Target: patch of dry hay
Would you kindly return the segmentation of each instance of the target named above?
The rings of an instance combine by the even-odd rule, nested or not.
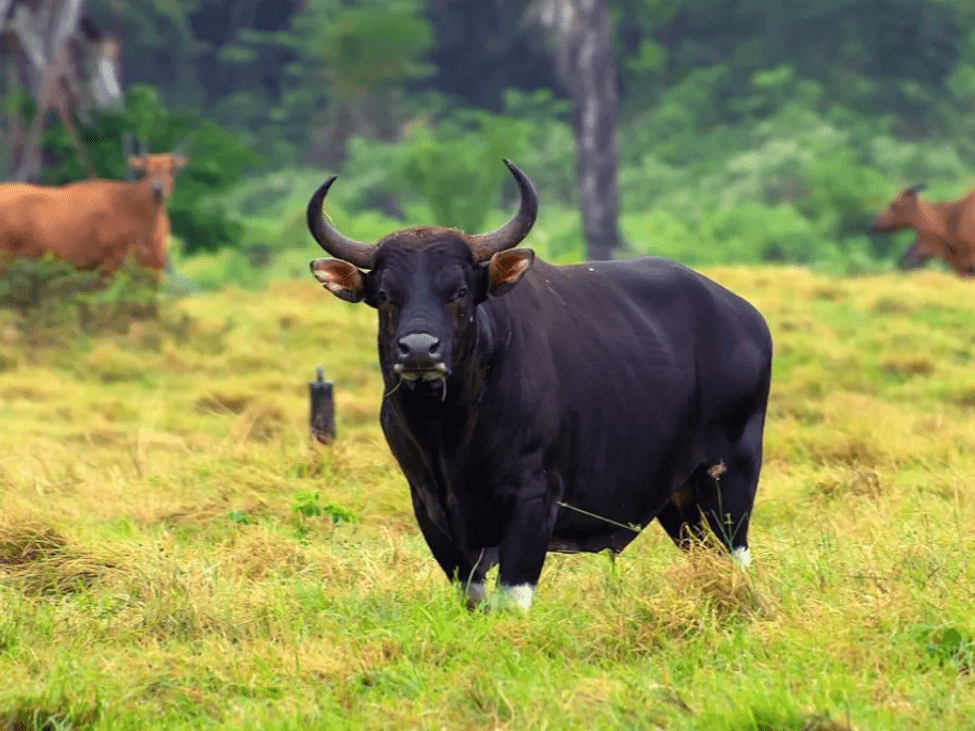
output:
[[[281,573],[296,574],[309,567],[309,561],[303,550],[292,541],[262,530],[248,530],[236,536],[233,546],[226,557],[226,564],[231,576],[241,577],[250,581],[259,581],[265,579],[270,573]]]
[[[238,416],[231,431],[231,436],[234,442],[239,443],[247,441],[256,442],[266,442],[275,438],[285,430],[290,421],[289,413],[279,406],[274,404],[255,403]]]
[[[238,415],[242,413],[259,397],[254,394],[247,393],[214,392],[197,398],[194,404],[195,408],[202,413],[221,415],[229,414]]]
[[[245,500],[232,501],[228,495],[221,497],[187,503],[175,507],[163,506],[156,510],[142,509],[136,516],[141,525],[161,524],[169,528],[179,528],[197,530],[216,524],[232,521],[238,515],[237,522],[247,525],[265,518],[269,513],[268,503],[264,499],[251,497]]]
[[[693,605],[695,614],[699,614],[702,606],[709,607],[716,619],[721,622],[767,615],[770,610],[755,586],[750,571],[739,566],[721,549],[715,548],[716,538],[692,544],[686,553],[686,561],[672,566],[664,572],[664,577],[673,591],[678,604]]]
[[[651,648],[658,646],[663,638],[684,639],[710,631],[719,626],[751,621],[756,618],[773,616],[772,608],[756,587],[751,569],[745,569],[736,564],[723,549],[715,548],[716,540],[712,536],[708,541],[692,543],[684,558],[663,571],[653,590],[645,592],[639,589],[624,620],[627,646]]]
[[[814,495],[819,495],[827,499],[831,499],[847,495],[864,496],[877,499],[884,493],[884,484],[879,473],[870,469],[860,470],[849,468],[842,468],[833,472],[817,481],[813,486]]]
[[[0,576],[7,577],[20,584],[26,594],[49,595],[70,593],[89,587],[97,580],[111,573],[120,571],[120,564],[112,558],[96,555],[73,546],[65,536],[48,524],[35,520],[8,520],[0,524]]]

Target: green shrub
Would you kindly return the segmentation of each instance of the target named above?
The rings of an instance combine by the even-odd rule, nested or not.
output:
[[[456,227],[469,232],[480,231],[508,174],[501,162],[503,158],[517,160],[527,133],[524,125],[516,120],[483,112],[465,111],[433,127],[421,119],[414,124],[409,136],[409,146],[404,166],[404,178],[427,203],[433,214],[430,224]]]
[[[125,179],[128,167],[123,139],[131,136],[147,145],[152,152],[166,152],[178,149],[189,157],[189,164],[178,175],[169,207],[173,233],[184,241],[185,252],[212,251],[227,246],[236,246],[242,233],[241,224],[229,217],[217,196],[240,180],[245,170],[258,166],[263,161],[237,137],[209,121],[200,121],[196,112],[190,110],[170,111],[161,103],[155,88],[137,84],[127,88],[125,108],[118,110],[104,110],[93,113],[89,122],[79,125],[79,138],[91,157],[99,178]],[[42,182],[46,184],[62,184],[87,177],[87,170],[62,126],[57,122],[46,127],[43,142],[44,151],[55,161],[44,169]]]
[[[330,201],[335,201],[345,209],[355,211],[378,210],[393,218],[402,218],[404,214],[403,207],[404,203],[419,197],[410,189],[403,175],[403,170],[408,154],[408,144],[401,142],[388,142],[353,136],[346,145],[346,155],[340,178],[341,182],[329,193]]]
[[[135,263],[130,256],[111,279],[106,279],[98,272],[77,271],[72,265],[48,255],[41,259],[7,258],[0,261],[0,308],[14,312],[16,327],[22,335],[33,340],[59,339],[70,334],[95,335],[108,332],[125,332],[132,322],[156,318],[158,310],[159,293],[154,274]]]
[[[531,93],[509,90],[504,97],[505,114],[511,119],[517,120],[523,126],[525,141],[514,162],[530,176],[538,191],[543,208],[555,205],[578,205],[578,193],[576,167],[577,161],[574,131],[569,121],[571,106],[567,100],[555,98],[550,90],[542,89]]]

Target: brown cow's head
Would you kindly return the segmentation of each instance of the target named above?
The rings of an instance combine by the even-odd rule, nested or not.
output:
[[[164,207],[172,193],[176,173],[188,164],[188,159],[183,155],[175,153],[145,154],[129,156],[130,169],[144,173],[139,185],[148,185],[152,201],[163,206],[152,228],[143,235],[136,245],[135,254],[137,261],[144,267],[160,272],[166,266],[168,241],[170,232],[169,220]]]
[[[470,235],[454,228],[416,227],[389,234],[373,245],[349,239],[334,229],[322,218],[322,202],[335,177],[328,178],[312,197],[306,210],[309,228],[316,241],[336,259],[318,259],[310,263],[312,273],[333,295],[350,302],[363,301],[379,311],[379,356],[387,387],[403,384],[411,393],[445,395],[447,378],[473,349],[476,329],[475,310],[489,296],[500,296],[516,285],[534,261],[534,253],[528,249],[512,249],[529,233],[537,214],[537,195],[531,181],[514,165],[505,160],[521,192],[521,208],[509,222],[492,233]]]
[[[893,199],[886,209],[875,218],[868,229],[869,233],[891,233],[906,228],[915,226],[918,219],[918,207],[919,203],[918,192],[924,188],[923,183],[906,189]]]
[[[148,180],[153,199],[157,203],[162,203],[168,199],[172,192],[176,173],[188,163],[187,158],[180,154],[170,153],[156,153],[129,156],[129,165],[132,170],[144,172],[143,180]]]

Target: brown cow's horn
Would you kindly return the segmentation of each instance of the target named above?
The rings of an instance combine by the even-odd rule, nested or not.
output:
[[[515,179],[521,193],[521,202],[519,210],[509,222],[493,232],[470,236],[475,260],[479,262],[487,261],[496,253],[515,246],[525,238],[535,222],[538,206],[537,193],[531,180],[516,166],[505,158],[504,163],[508,167]]]
[[[372,269],[375,263],[375,246],[345,237],[329,225],[322,214],[322,209],[325,196],[337,176],[333,175],[323,182],[310,199],[307,210],[307,222],[310,232],[322,248],[332,256],[345,261],[363,269]]]

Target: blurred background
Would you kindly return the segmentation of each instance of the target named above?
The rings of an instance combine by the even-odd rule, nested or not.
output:
[[[60,183],[92,176],[124,178],[123,136],[128,131],[155,153],[183,146],[192,163],[178,176],[171,204],[175,270],[195,287],[262,286],[275,277],[307,276],[307,260],[319,252],[304,227],[304,205],[326,174],[341,175],[328,200],[328,214],[345,233],[370,240],[411,223],[455,225],[470,231],[490,228],[508,217],[517,197],[500,158],[510,157],[534,179],[541,197],[541,216],[529,244],[552,261],[657,253],[693,266],[770,263],[806,265],[840,275],[888,270],[914,234],[870,237],[865,225],[904,186],[925,182],[930,199],[960,198],[975,182],[975,4],[964,0],[605,0],[590,4],[565,0],[0,0],[0,178]],[[75,38],[59,95],[45,95],[43,52],[55,63],[61,37]],[[118,93],[104,76],[106,58],[115,64]]]

